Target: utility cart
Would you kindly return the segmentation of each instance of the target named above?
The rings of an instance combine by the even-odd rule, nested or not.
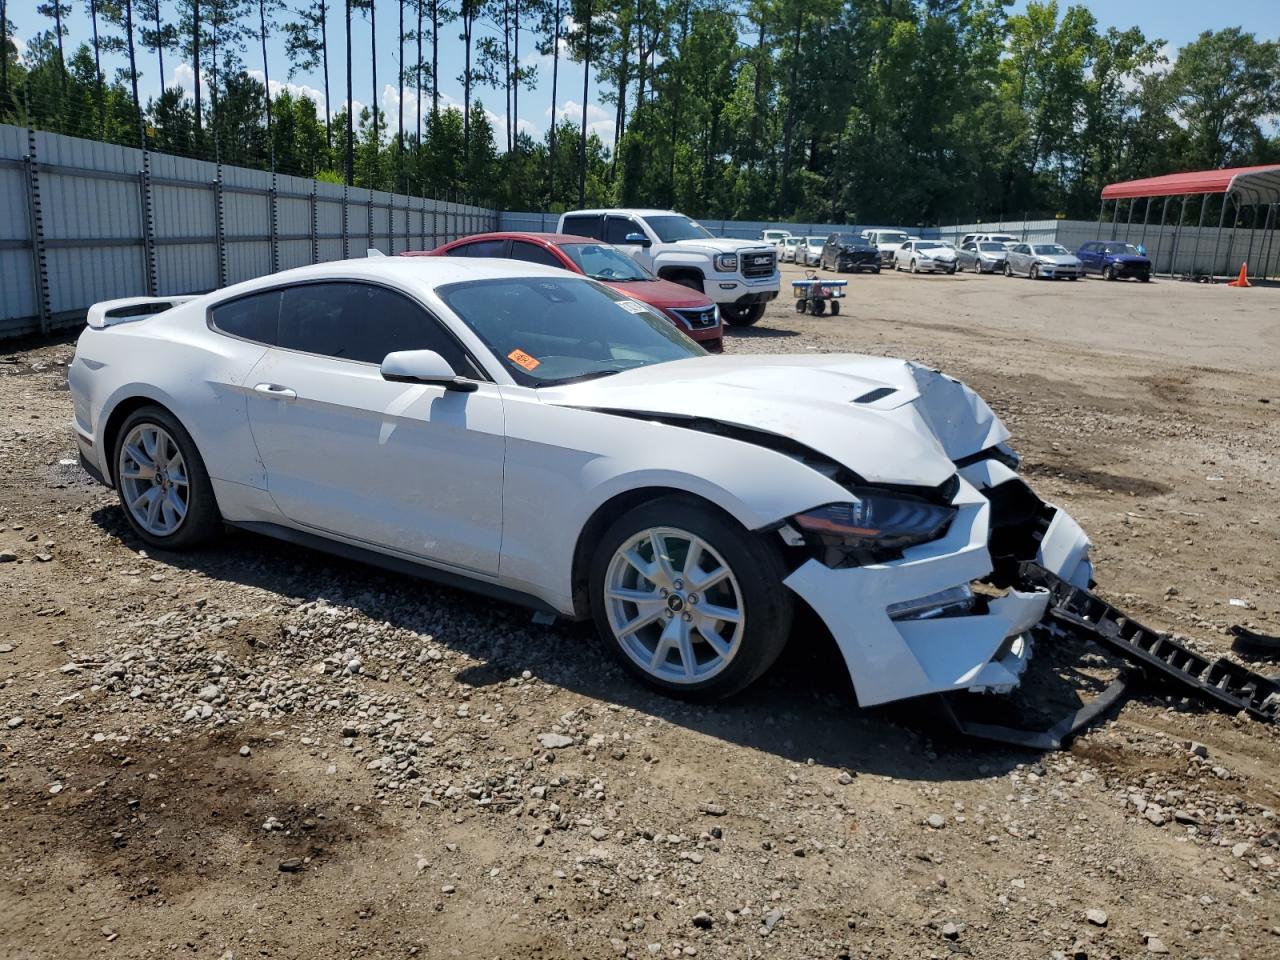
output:
[[[826,280],[819,278],[815,271],[806,271],[806,279],[792,281],[793,296],[795,300],[795,309],[798,314],[808,312],[814,316],[823,315],[829,307],[831,315],[838,315],[840,311],[839,300],[845,298],[848,281],[843,279]]]

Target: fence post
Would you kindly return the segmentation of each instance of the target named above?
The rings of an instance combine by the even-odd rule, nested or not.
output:
[[[1163,245],[1163,237],[1166,220],[1169,197],[1167,196],[1163,199],[1161,220],[1156,242],[1156,251],[1155,255],[1152,259],[1152,275],[1158,275],[1159,258]]]
[[[156,296],[158,288],[158,266],[156,258],[156,250],[150,152],[144,149],[142,170],[139,175],[139,190],[140,210],[143,233],[145,278],[148,296]]]
[[[1222,204],[1220,214],[1220,220],[1215,237],[1214,251],[1210,263],[1210,270],[1209,275],[1211,278],[1216,276],[1217,266],[1217,257],[1221,239],[1221,235],[1225,222],[1225,216],[1228,202],[1230,198],[1229,193],[1224,193],[1222,199]]]
[[[222,178],[222,166],[219,161],[216,166],[216,172],[214,184],[215,214],[215,237],[218,265],[218,288],[227,286],[228,270],[225,230],[223,176]]]
[[[349,238],[349,186],[344,184],[342,204],[342,229],[343,259],[350,259]]]
[[[1207,207],[1208,193],[1202,193],[1202,202],[1197,229],[1190,274],[1194,278],[1198,269],[1198,257],[1203,226]]]
[[[41,334],[49,332],[51,321],[51,304],[46,247],[44,237],[43,215],[40,198],[39,173],[36,151],[35,131],[28,125],[28,153],[24,160],[26,178],[29,224],[33,261],[33,271],[40,329]]]
[[[309,201],[310,223],[311,258],[313,264],[319,263],[318,212],[318,182],[313,179],[311,183],[311,191]]]
[[[279,251],[278,210],[278,198],[277,175],[273,169],[271,185],[269,189],[269,239],[271,251],[271,273],[279,272]]]

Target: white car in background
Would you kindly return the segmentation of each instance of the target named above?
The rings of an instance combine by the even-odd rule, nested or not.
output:
[[[892,264],[894,255],[900,246],[913,238],[905,232],[899,230],[876,229],[863,231],[863,236],[880,250],[882,263],[887,266]]]
[[[93,306],[69,371],[76,437],[85,469],[117,490],[130,528],[149,551],[183,550],[210,541],[226,524],[526,604],[565,618],[594,620],[604,644],[634,675],[668,694],[707,697],[727,696],[758,678],[783,650],[797,606],[811,607],[836,639],[862,705],[945,691],[1006,691],[1017,685],[1031,653],[1030,633],[1046,616],[1050,592],[1009,578],[1021,561],[1035,561],[1081,587],[1090,583],[1089,541],[1068,514],[1041,502],[1019,478],[1005,427],[983,401],[961,383],[914,362],[852,355],[710,356],[650,308],[586,277],[524,261],[395,257],[304,266],[199,296],[111,301]],[[1004,592],[972,591],[980,579]]]
[[[788,236],[783,242],[779,254],[779,262],[789,262],[794,263],[798,262],[797,255],[801,247],[805,242],[807,238],[792,236]]]
[[[778,248],[781,246],[784,240],[792,235],[789,231],[781,229],[766,229],[761,232],[759,239],[763,242],[770,244]]]
[[[949,244],[943,241],[914,239],[906,242],[894,252],[894,270],[906,269],[913,273],[928,272],[955,273],[957,268],[956,250]]]
[[[801,263],[805,266],[819,266],[821,259],[822,251],[825,244],[826,237],[811,236],[803,238],[802,243],[797,246],[797,263]]]

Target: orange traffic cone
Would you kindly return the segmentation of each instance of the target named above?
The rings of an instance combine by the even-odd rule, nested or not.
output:
[[[1246,288],[1251,286],[1247,277],[1247,263],[1242,263],[1238,278],[1234,281],[1228,282],[1225,286],[1240,288]]]

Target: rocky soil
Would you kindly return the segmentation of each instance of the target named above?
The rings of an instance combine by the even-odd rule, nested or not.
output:
[[[94,486],[75,464],[65,372],[74,344],[59,340],[0,351],[0,958],[156,957],[711,958],[1137,957],[1260,958],[1280,955],[1280,730],[1145,690],[1066,752],[1038,755],[958,739],[926,704],[861,711],[822,630],[802,623],[781,663],[762,683],[724,705],[691,707],[649,694],[612,667],[585,627],[534,625],[525,611],[239,533],[196,555],[150,555],[130,533],[110,491]],[[729,351],[859,351],[921,358],[970,381],[1007,420],[1037,489],[1073,512],[1096,539],[1100,592],[1141,619],[1221,655],[1233,622],[1280,632],[1280,493],[1278,489],[1280,290],[881,275],[851,278],[852,295],[840,317],[800,317],[781,299],[756,329],[730,334]],[[1041,649],[1027,708],[1093,696],[1116,667],[1095,649]]]

